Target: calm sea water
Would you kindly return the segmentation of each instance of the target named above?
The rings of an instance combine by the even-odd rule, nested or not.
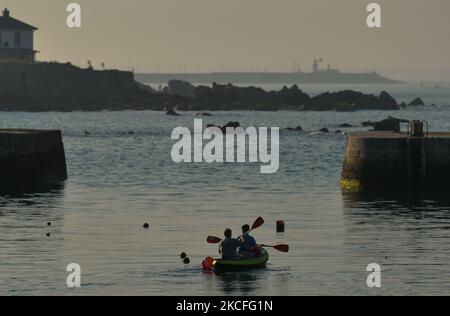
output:
[[[302,112],[257,113],[253,112],[220,112],[204,119],[204,123],[222,124],[235,119],[245,126],[265,126],[294,127],[300,125],[311,131],[324,127],[333,131],[327,135],[312,135],[308,132],[282,132],[280,136],[280,171],[272,175],[259,174],[259,164],[176,164],[171,161],[171,130],[177,126],[193,127],[194,113],[185,113],[180,117],[169,117],[160,112],[26,113],[0,113],[0,126],[19,128],[55,128],[63,130],[69,177],[63,190],[30,195],[0,196],[0,294],[7,295],[229,295],[248,295],[385,294],[450,294],[450,197],[439,194],[410,194],[403,192],[353,194],[341,192],[338,183],[346,137],[334,132],[342,122],[358,125],[361,121],[382,119],[390,115],[403,118],[428,120],[431,130],[450,130],[450,86],[444,84],[421,87],[413,84],[394,86],[360,86],[354,88],[368,92],[389,91],[401,101],[409,101],[418,96],[438,106],[404,111],[388,112],[365,111],[356,113]],[[203,257],[217,254],[217,247],[204,242],[207,235],[220,235],[228,225],[237,232],[242,224],[251,222],[261,215],[267,223],[253,233],[256,239],[266,244],[287,243],[292,247],[288,254],[270,250],[271,260],[266,270],[218,275],[203,273],[200,266]],[[66,288],[66,265],[73,262],[81,264],[83,288],[74,290]],[[366,266],[373,261],[382,267],[382,289],[368,289]],[[275,234],[275,220],[286,221],[286,233]],[[178,257],[181,251],[186,251],[192,262],[185,266]],[[324,90],[324,86],[305,86],[304,90],[312,94]],[[145,222],[150,223],[150,230],[141,228]],[[326,87],[336,91],[344,86]]]

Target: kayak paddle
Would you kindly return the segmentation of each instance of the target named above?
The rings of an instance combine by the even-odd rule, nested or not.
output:
[[[207,242],[210,243],[217,243],[221,242],[222,239],[214,236],[208,236],[207,238]]]
[[[245,235],[249,234],[251,231],[258,228],[264,224],[264,220],[262,217],[258,217],[253,224],[251,228],[248,232],[243,235]],[[207,238],[207,242],[210,243],[219,243],[222,239],[218,237],[212,236],[208,236]]]
[[[273,246],[267,245],[262,244],[261,247],[268,247],[273,248],[279,251],[284,252],[289,252],[289,245],[283,244]]]
[[[264,219],[262,217],[258,217],[253,224],[251,228],[245,235],[249,233],[253,230],[257,228],[258,228],[264,224]]]

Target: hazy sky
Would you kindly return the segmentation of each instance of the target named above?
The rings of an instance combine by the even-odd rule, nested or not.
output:
[[[41,52],[37,57],[42,60],[70,61],[83,67],[89,59],[96,65],[105,62],[107,66],[125,69],[134,66],[141,72],[191,71],[246,70],[281,70],[292,71],[295,62],[306,71],[310,71],[312,60],[316,57],[322,57],[333,66],[348,71],[363,71],[375,68],[382,73],[402,79],[431,80],[450,80],[450,0],[381,0],[383,29],[369,29],[366,25],[366,5],[374,1],[362,0],[126,0],[81,0],[77,1],[55,0],[7,0],[0,3],[11,10],[13,16],[39,28],[36,34],[36,48]],[[82,7],[82,29],[69,29],[65,23],[67,14],[64,9],[71,2],[78,2]]]

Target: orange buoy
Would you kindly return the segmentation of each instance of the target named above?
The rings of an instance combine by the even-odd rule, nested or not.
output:
[[[203,260],[202,265],[204,271],[208,271],[211,270],[213,263],[214,259],[211,257],[207,257]]]

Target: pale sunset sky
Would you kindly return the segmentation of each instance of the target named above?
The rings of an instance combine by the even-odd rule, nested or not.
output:
[[[125,69],[133,67],[140,72],[189,72],[266,70],[271,71],[292,71],[295,65],[305,71],[310,71],[313,58],[324,58],[325,63],[345,71],[366,71],[375,69],[382,74],[400,79],[450,81],[450,0],[384,0],[376,1],[354,0],[130,0],[82,0],[76,1],[54,0],[3,0],[0,5],[9,9],[13,17],[38,27],[35,38],[35,46],[40,60],[70,61],[79,66],[85,66],[88,59],[97,67],[104,61],[107,67]],[[382,29],[369,29],[366,24],[366,5],[371,2],[378,2],[382,7]],[[66,6],[72,2],[80,3],[82,10],[82,29],[71,29],[66,26]]]

